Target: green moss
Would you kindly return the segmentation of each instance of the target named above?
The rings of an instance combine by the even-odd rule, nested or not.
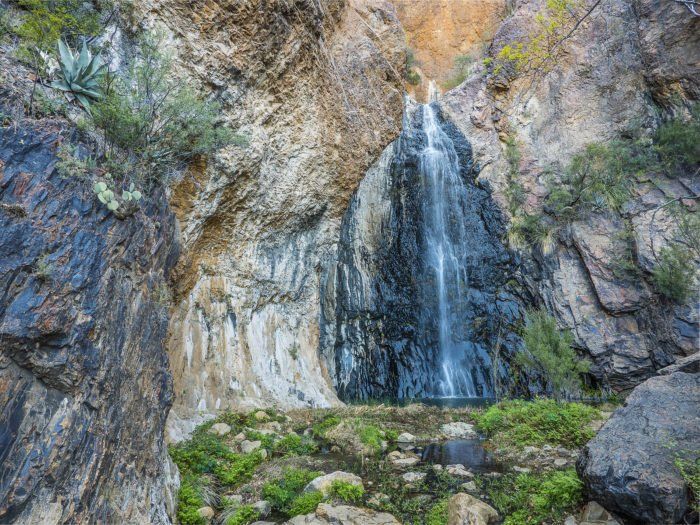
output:
[[[226,520],[225,525],[247,525],[259,519],[259,514],[257,510],[251,505],[243,505],[235,510],[235,512]]]
[[[563,446],[571,448],[580,447],[593,437],[594,433],[587,424],[600,416],[599,411],[593,407],[579,403],[558,402],[553,400],[540,399],[533,401],[514,400],[501,402],[490,407],[482,414],[475,414],[478,429],[487,434],[491,440],[501,446],[510,446],[521,448],[528,445],[539,446],[546,444]]]
[[[311,491],[313,492],[304,493],[294,498],[289,507],[288,514],[291,517],[299,515],[306,514],[313,512],[316,508],[323,500],[323,495],[317,491]]]
[[[284,471],[282,478],[266,483],[263,487],[262,492],[263,498],[269,501],[273,508],[291,517],[294,503],[301,494],[308,483],[317,477],[323,475],[323,472],[312,471],[305,469],[290,468]],[[296,511],[303,503],[303,499],[301,502],[297,502]]]
[[[336,480],[331,485],[329,493],[331,497],[336,498],[345,502],[357,504],[361,502],[364,496],[364,487],[344,481]]]
[[[498,512],[504,517],[504,525],[539,525],[543,523],[554,523],[562,521],[565,515],[574,511],[581,501],[583,484],[579,479],[574,469],[539,474],[531,474],[507,475],[485,483],[485,489]]]

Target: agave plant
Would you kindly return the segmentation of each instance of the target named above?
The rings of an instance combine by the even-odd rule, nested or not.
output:
[[[51,87],[65,92],[71,97],[78,100],[85,109],[89,111],[91,101],[100,99],[102,95],[100,91],[99,80],[106,67],[98,55],[93,56],[84,41],[81,52],[73,52],[67,44],[59,39],[58,44],[60,62],[60,74],[62,78],[51,83]]]

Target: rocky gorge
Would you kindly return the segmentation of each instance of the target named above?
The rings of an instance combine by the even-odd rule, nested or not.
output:
[[[343,0],[210,1],[152,0],[109,3],[0,1],[0,224],[0,523],[252,523],[260,518],[292,523],[691,523],[697,516],[700,303],[698,297],[698,109],[700,68],[698,18],[683,2],[608,0],[593,3]],[[27,23],[37,12],[40,20],[63,20],[58,36],[72,40],[83,16],[99,21],[89,42],[116,78],[143,54],[138,34],[156,32],[172,61],[172,76],[216,105],[216,124],[244,137],[191,156],[132,203],[123,198],[118,214],[102,203],[95,184],[111,181],[106,129],[94,124],[101,112],[52,87],[64,73],[49,60],[32,51]],[[583,389],[574,394],[605,405],[508,401],[490,406],[492,398],[562,396],[547,368],[527,367],[532,311],[545,312],[582,368]],[[559,42],[544,56],[526,54],[544,19]],[[470,397],[469,408],[434,408],[417,402]],[[404,407],[353,406],[378,400],[407,403]],[[547,513],[523,495],[529,491],[549,502]],[[596,190],[596,173],[613,173],[603,185],[616,191]]]

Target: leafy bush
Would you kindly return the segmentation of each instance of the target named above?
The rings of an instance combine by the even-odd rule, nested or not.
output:
[[[165,179],[174,172],[182,168],[196,156],[207,155],[228,144],[235,143],[241,144],[245,141],[225,128],[215,125],[221,110],[219,104],[203,100],[189,86],[173,77],[172,58],[163,53],[161,38],[157,35],[147,33],[141,37],[138,45],[139,55],[132,62],[123,75],[110,75],[104,85],[104,98],[92,106],[94,125],[101,131],[105,142],[105,155],[118,158],[126,171],[135,172],[151,182]]]
[[[499,445],[521,448],[528,445],[539,446],[546,444],[559,445],[571,448],[580,447],[593,437],[594,432],[586,425],[601,415],[594,407],[578,403],[567,403],[544,399],[539,399],[531,402],[520,400],[505,401],[491,406],[484,413],[476,415],[477,427]]]
[[[361,442],[366,445],[376,453],[380,452],[382,448],[382,442],[385,438],[385,434],[375,425],[358,421],[357,424],[357,433]]]
[[[415,57],[414,51],[409,48],[406,52],[406,58],[404,70],[404,78],[408,83],[412,85],[416,85],[420,84],[421,78],[419,74],[413,69],[417,64]]]
[[[235,512],[226,520],[225,525],[247,525],[259,519],[259,514],[257,510],[251,505],[243,505],[235,510]]]
[[[571,513],[581,502],[583,485],[573,468],[562,471],[557,471],[541,474],[532,474],[506,475],[491,481],[486,489],[495,507],[501,515],[505,516],[504,525],[539,525],[543,523],[561,522],[567,513]]]
[[[181,525],[203,525],[206,521],[197,513],[198,509],[204,506],[204,502],[196,487],[196,484],[190,476],[184,476],[178,494],[178,507],[177,516]]]
[[[680,119],[674,119],[661,125],[656,134],[656,152],[658,153],[661,164],[667,173],[671,175],[679,175],[697,170],[700,163],[700,105],[696,105],[693,110],[691,119],[687,121]]]
[[[330,496],[349,503],[359,504],[362,500],[364,495],[364,487],[340,480],[335,480],[331,485],[329,492]]]
[[[448,90],[455,88],[463,82],[467,77],[470,71],[470,67],[474,62],[473,56],[465,55],[459,55],[454,58],[454,64],[450,78],[443,82],[442,85],[443,89]]]
[[[218,463],[214,469],[214,473],[221,484],[233,487],[235,487],[251,479],[252,475],[256,468],[263,460],[262,454],[258,451],[248,454],[234,455],[225,462]]]
[[[431,507],[426,514],[425,519],[425,525],[447,525],[448,519],[448,499],[444,498]]]
[[[299,515],[306,514],[313,512],[316,508],[323,500],[323,495],[318,491],[311,491],[313,492],[304,493],[298,496],[292,501],[287,514],[291,517]]]
[[[287,456],[300,455],[306,455],[311,454],[317,450],[317,447],[312,440],[302,438],[302,437],[296,434],[289,434],[274,443],[273,448],[274,452]]]
[[[323,475],[323,472],[311,471],[303,469],[290,468],[284,471],[282,478],[267,483],[263,486],[262,493],[264,499],[268,500],[273,508],[291,517],[293,510],[299,510],[299,507],[310,502],[302,500],[293,508],[294,503],[300,495],[308,483],[317,477]]]
[[[568,394],[580,392],[582,383],[581,374],[587,372],[590,366],[590,362],[578,359],[571,345],[573,339],[569,331],[561,331],[557,328],[556,320],[544,310],[527,312],[527,322],[523,337],[526,351],[518,354],[516,359],[519,364],[527,369],[539,372],[549,382],[556,397],[560,398]]]

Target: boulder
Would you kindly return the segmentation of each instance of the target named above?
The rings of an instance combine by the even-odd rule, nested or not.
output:
[[[477,434],[472,424],[461,422],[454,422],[441,425],[441,431],[447,438],[469,439],[477,438]]]
[[[272,509],[270,502],[265,500],[261,500],[252,504],[252,506],[258,513],[259,517],[266,518],[270,513]]]
[[[404,432],[398,436],[397,441],[399,443],[413,443],[416,441],[416,437],[408,432]]]
[[[264,422],[264,421],[268,421],[270,420],[270,416],[265,412],[261,410],[256,412],[255,412],[254,416],[256,420]]]
[[[262,444],[260,440],[253,441],[245,440],[240,443],[241,453],[247,454],[252,452],[260,448]]]
[[[583,509],[579,518],[578,525],[620,525],[608,511],[595,501],[590,501]]]
[[[215,423],[209,430],[210,433],[220,436],[223,436],[231,432],[231,428],[228,424],[224,423]]]
[[[297,516],[286,522],[285,525],[327,525],[331,524],[336,525],[401,525],[399,521],[391,514],[378,512],[368,509],[344,505],[335,505],[320,503],[314,513]]]
[[[577,470],[583,481],[590,497],[612,511],[644,523],[675,523],[685,514],[688,504],[688,487],[674,463],[677,452],[686,451],[692,455],[700,453],[700,374],[676,373],[650,378],[633,390],[623,407],[617,410],[601,429],[598,435],[584,447],[577,463]]]
[[[202,518],[208,521],[212,519],[214,517],[215,513],[214,509],[212,507],[207,506],[200,508],[197,510],[197,514]]]
[[[364,488],[362,480],[360,477],[354,474],[342,471],[335,471],[335,472],[318,477],[313,480],[304,488],[304,492],[319,491],[325,496],[327,496],[331,486],[336,481],[343,481]]]
[[[453,465],[448,465],[445,470],[451,475],[459,477],[464,477],[473,478],[474,474],[465,468],[464,465],[458,464]]]
[[[498,519],[498,514],[496,510],[484,502],[466,493],[458,493],[451,497],[448,504],[448,525],[487,525],[494,522]]]
[[[408,483],[414,483],[422,480],[426,477],[426,473],[416,472],[408,472],[404,474],[403,473],[402,478],[403,480]]]

